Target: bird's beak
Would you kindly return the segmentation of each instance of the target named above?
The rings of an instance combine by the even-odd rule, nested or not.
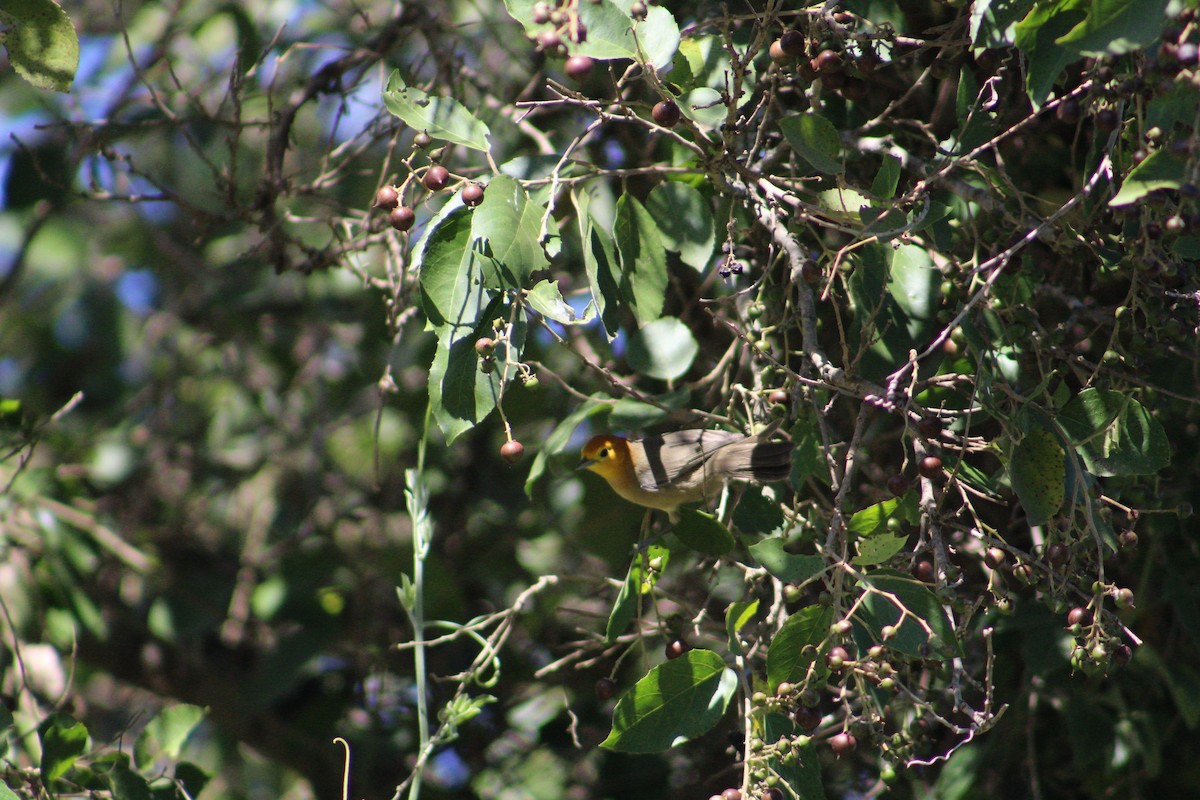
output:
[[[598,463],[597,461],[581,457],[581,458],[576,467],[576,470],[585,470],[590,469]]]

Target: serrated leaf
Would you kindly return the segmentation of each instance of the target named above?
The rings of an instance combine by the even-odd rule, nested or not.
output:
[[[824,558],[818,555],[796,555],[785,552],[783,539],[774,536],[749,546],[749,551],[757,561],[775,577],[784,582],[798,584],[803,583],[821,572],[825,567]]]
[[[689,184],[676,181],[667,181],[653,188],[646,200],[646,209],[658,223],[660,234],[667,249],[679,253],[681,261],[699,271],[703,271],[709,264],[715,245],[715,230],[710,204],[700,192]]]
[[[977,49],[1001,48],[1011,46],[1014,42],[1016,23],[1026,16],[1033,7],[1036,0],[977,0],[971,4],[970,15],[970,36],[973,47]]]
[[[140,769],[149,769],[159,757],[164,757],[172,761],[178,761],[184,742],[204,717],[204,709],[194,705],[180,704],[164,709],[149,722],[138,737],[134,747],[135,762]]]
[[[946,613],[935,595],[911,575],[887,569],[879,569],[867,574],[862,584],[875,590],[868,593],[855,617],[869,632],[874,643],[883,643],[881,628],[890,625],[896,628],[896,634],[887,641],[887,645],[910,656],[944,658],[946,653],[922,654],[922,646],[930,641],[922,625],[906,614],[912,615],[924,621],[945,647],[960,655],[961,651]],[[901,605],[907,613],[901,612]]]
[[[1052,433],[1035,424],[1033,428],[1016,447],[1008,467],[1011,483],[1031,525],[1043,524],[1052,518],[1062,506],[1065,496],[1065,455],[1061,446]]]
[[[0,5],[0,21],[9,28],[0,38],[8,53],[8,59],[15,72],[37,89],[69,92],[79,64],[79,40],[71,20],[59,5],[51,0],[5,0]]]
[[[572,194],[577,211],[576,215],[580,229],[585,271],[587,275],[592,296],[609,339],[616,337],[620,327],[621,291],[621,271],[612,235],[589,214],[590,197],[586,193],[577,192]]]
[[[434,417],[449,443],[487,417],[494,409],[502,393],[505,363],[520,361],[527,324],[522,313],[518,313],[508,340],[498,348],[494,357],[496,367],[490,374],[481,370],[481,359],[474,349],[474,341],[491,332],[491,321],[500,305],[499,297],[484,309],[476,326],[464,336],[460,327],[441,327],[437,330],[438,341],[429,375],[429,395]]]
[[[1177,155],[1164,148],[1152,152],[1128,173],[1117,194],[1109,202],[1109,206],[1122,206],[1131,204],[1154,191],[1161,189],[1178,189],[1187,182],[1187,161],[1185,157]]]
[[[1062,409],[1057,421],[1076,448],[1089,472],[1100,477],[1123,475],[1150,475],[1169,464],[1170,452],[1166,434],[1161,424],[1133,397],[1118,391],[1090,388],[1081,392]]]
[[[613,236],[620,265],[621,293],[629,308],[640,325],[644,325],[659,318],[662,314],[667,284],[667,267],[663,242],[654,219],[640,202],[629,194],[622,194],[616,205],[616,216],[613,227]]]
[[[588,32],[585,42],[567,44],[571,55],[585,55],[599,60],[628,59],[651,64],[660,69],[670,64],[680,43],[680,33],[674,18],[668,10],[656,5],[648,5],[646,17],[635,25],[629,14],[629,9],[633,0],[601,0],[597,2],[579,3],[577,11]],[[524,26],[528,35],[534,37],[548,26],[533,22],[533,9],[538,0],[504,0],[510,14]]]
[[[407,86],[401,77],[398,70],[394,70],[389,77],[383,96],[384,103],[389,112],[417,131],[425,131],[431,137],[485,152],[489,150],[488,137],[490,133],[488,127],[464,106],[452,97],[431,95],[418,88]]]
[[[818,435],[812,423],[805,420],[798,420],[791,430],[791,439],[793,443],[792,468],[790,479],[792,486],[798,489],[812,474],[828,476],[828,465],[823,452]]]
[[[883,563],[890,559],[904,548],[908,540],[908,536],[886,533],[859,540],[856,544],[858,554],[853,558],[852,563],[859,566],[865,566]]]
[[[581,316],[577,316],[574,309],[564,300],[558,287],[558,281],[542,280],[533,287],[526,295],[526,300],[533,309],[543,316],[565,325],[581,325],[589,323],[595,318],[595,301],[589,303]]]
[[[633,370],[648,377],[669,381],[683,376],[690,368],[699,350],[699,346],[688,326],[676,317],[662,317],[646,324],[629,338],[626,357]]]
[[[1066,34],[1057,39],[1057,43],[1071,49],[1077,54],[1092,57],[1101,57],[1107,55],[1121,55],[1148,47],[1161,36],[1164,21],[1169,0],[1093,0],[1089,3],[1087,16]]]
[[[815,113],[793,115],[782,118],[779,123],[781,131],[795,153],[810,164],[814,169],[826,174],[837,174],[843,171],[843,165],[839,159],[841,144],[837,130],[829,120]]]
[[[888,519],[895,517],[911,523],[916,521],[919,517],[916,498],[911,493],[902,498],[892,498],[869,506],[853,514],[848,524],[848,530],[853,534],[860,537],[867,537],[886,532]]]
[[[654,668],[620,699],[614,712],[612,731],[600,745],[611,750],[629,753],[653,753],[663,751],[701,735],[712,729],[721,719],[737,688],[737,677],[717,653],[697,648]]]
[[[679,520],[671,532],[686,546],[705,555],[718,556],[726,554],[734,548],[735,541],[731,533],[714,515],[688,508],[681,508]]]
[[[742,533],[755,534],[769,534],[781,528],[784,523],[784,516],[779,502],[766,496],[761,486],[749,486],[742,495],[734,511],[732,521],[734,526]]]
[[[826,637],[833,622],[833,611],[830,606],[814,605],[803,609],[789,617],[770,643],[767,656],[767,679],[772,694],[781,682],[797,683],[803,680],[812,664],[816,662],[818,674],[824,674],[827,670],[823,662],[817,661],[820,645]]]

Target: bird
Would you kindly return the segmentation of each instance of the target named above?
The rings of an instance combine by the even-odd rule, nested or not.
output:
[[[639,439],[631,439],[609,434],[594,435],[583,447],[578,468],[591,471],[603,478],[618,495],[638,505],[667,512],[672,522],[678,522],[681,504],[700,502],[718,495],[729,480],[764,482],[784,480],[790,475],[793,445],[789,442],[767,442],[781,424],[778,420],[758,433],[750,436],[721,430],[690,429]]]

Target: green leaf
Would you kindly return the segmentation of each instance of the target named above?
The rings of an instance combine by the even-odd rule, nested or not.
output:
[[[807,113],[794,115],[782,118],[779,123],[781,131],[794,151],[818,171],[827,174],[839,174],[844,168],[839,159],[841,144],[837,130],[830,121],[815,113]]]
[[[431,137],[481,151],[489,151],[488,137],[490,133],[488,127],[458,101],[450,97],[431,95],[418,88],[406,86],[397,69],[389,77],[383,96],[387,110],[415,130],[427,132]]]
[[[748,549],[755,559],[776,578],[787,583],[801,584],[818,574],[825,568],[824,559],[818,555],[796,555],[786,552],[783,539],[779,537],[772,537],[750,545]]]
[[[680,35],[678,26],[670,12],[660,6],[647,4],[648,12],[645,19],[635,25],[628,12],[633,0],[601,0],[597,2],[580,3],[576,8],[580,18],[588,30],[585,42],[567,44],[571,55],[586,55],[598,60],[627,59],[652,64],[659,70],[671,63],[680,44]],[[504,0],[508,12],[524,26],[528,35],[534,37],[549,26],[533,22],[533,8],[538,0]]]
[[[932,653],[933,659],[962,654],[945,611],[934,594],[911,575],[887,569],[879,569],[867,574],[862,585],[874,589],[865,598],[854,618],[865,626],[875,643],[883,643],[881,629],[889,624],[897,629],[895,635],[887,641],[887,645],[913,657],[931,657],[921,652],[921,646],[929,642],[930,638],[920,623],[906,615],[901,622],[902,612],[892,597],[910,614],[924,621],[939,640],[945,651]],[[878,592],[893,595],[888,598]]]
[[[1109,201],[1109,206],[1122,206],[1131,204],[1154,191],[1161,189],[1178,189],[1187,182],[1187,159],[1164,148],[1151,153],[1128,173],[1117,195]]]
[[[735,654],[741,654],[743,650],[738,634],[743,627],[752,619],[757,612],[760,601],[756,600],[733,603],[728,607],[726,615],[726,625],[727,635],[731,651]]]
[[[669,180],[654,187],[647,198],[646,209],[657,222],[660,234],[667,249],[679,253],[681,261],[699,271],[705,270],[710,262],[715,244],[715,230],[710,204],[700,192],[689,184]]]
[[[526,299],[530,306],[542,316],[565,325],[580,325],[590,323],[595,317],[595,301],[589,303],[582,316],[576,316],[575,310],[564,300],[559,290],[557,281],[542,280],[533,287],[526,295]]]
[[[20,798],[12,791],[4,780],[0,778],[0,800],[20,800]]]
[[[667,284],[667,267],[663,242],[654,219],[640,202],[628,194],[622,194],[617,203],[613,231],[621,272],[621,291],[638,323],[644,325],[659,318],[662,312]]]
[[[1087,16],[1066,34],[1058,39],[1057,43],[1069,48],[1079,55],[1099,58],[1108,55],[1121,55],[1143,49],[1157,41],[1161,34],[1169,0],[1090,0]]]
[[[760,486],[749,486],[741,496],[734,511],[732,521],[734,526],[743,533],[752,534],[769,534],[781,528],[784,524],[783,512],[778,501],[767,497]]]
[[[681,377],[689,370],[699,350],[699,346],[687,325],[676,317],[663,317],[647,324],[632,335],[629,340],[627,354],[628,363],[637,372],[648,377],[669,381]]]
[[[50,0],[0,0],[0,22],[9,28],[0,38],[8,53],[8,59],[15,72],[37,89],[69,92],[79,64],[79,41],[71,20],[58,4]]]
[[[615,243],[610,233],[589,212],[590,196],[583,192],[576,192],[572,195],[577,211],[577,217],[581,235],[584,264],[592,296],[605,329],[610,339],[616,336],[620,327],[621,289],[621,272],[617,256]]]
[[[1161,424],[1153,418],[1148,410],[1132,397],[1119,391],[1090,388],[1081,392],[1062,409],[1057,421],[1083,459],[1087,470],[1096,476],[1147,475],[1157,472],[1169,463],[1170,453],[1166,434]]]
[[[487,300],[484,282],[485,263],[488,259],[473,244],[471,215],[465,207],[459,207],[455,212],[439,220],[432,221],[417,249],[417,264],[423,309],[430,326],[435,329],[450,326],[459,338],[474,328],[479,319],[481,309]]]
[[[823,662],[818,660],[820,646],[829,633],[833,620],[833,611],[830,606],[814,605],[803,609],[789,617],[770,644],[767,656],[767,679],[772,694],[781,682],[798,683],[804,679],[811,665],[815,664],[819,675],[828,671]]]
[[[970,17],[970,36],[972,45],[976,50],[1009,47],[1014,43],[1016,23],[1026,16],[1034,6],[1035,0],[977,0],[971,4]]]
[[[122,754],[121,760],[105,775],[114,800],[150,800],[152,795],[149,784],[143,776],[129,767],[128,758]]]
[[[484,280],[487,287],[501,289],[527,288],[531,273],[547,268],[549,264],[539,239],[545,206],[530,201],[523,187],[514,179],[505,175],[497,175],[488,184],[483,202],[472,213],[471,240],[484,243],[483,251],[489,260],[485,262]]]
[[[858,555],[853,558],[852,563],[861,566],[873,565],[886,562],[903,549],[907,543],[908,537],[902,534],[883,533],[860,540],[856,543]]]
[[[793,444],[792,469],[790,481],[794,488],[798,488],[813,474],[828,475],[828,465],[823,452],[818,435],[812,423],[806,420],[798,420],[791,431],[791,437]]]
[[[916,498],[911,493],[902,498],[892,498],[867,507],[853,514],[848,524],[848,531],[859,537],[868,537],[887,532],[887,521],[894,516],[910,523],[919,520],[919,514]]]
[[[700,736],[713,728],[720,720],[737,688],[737,677],[718,654],[708,650],[696,649],[652,669],[618,703],[614,712],[612,732],[600,745],[611,750],[629,753],[651,753],[660,752]]]
[[[539,448],[530,469],[525,485],[526,496],[532,497],[532,491],[534,486],[544,472],[547,459],[559,455],[564,449],[579,424],[584,420],[598,414],[610,411],[612,406],[606,403],[589,400],[581,405],[558,424],[546,439],[543,446]]]
[[[42,753],[40,767],[42,784],[47,784],[61,777],[73,767],[78,758],[88,751],[89,743],[89,736],[86,726],[65,714],[59,713],[50,717],[41,727],[41,739]]]
[[[1065,34],[1084,18],[1084,12],[1075,8],[1075,0],[1068,0],[1035,6],[1015,27],[1014,44],[1028,56],[1026,80],[1026,92],[1035,109],[1039,109],[1048,97],[1056,81],[1066,67],[1078,58],[1077,54],[1059,44],[1056,39]]]
[[[211,780],[211,775],[192,762],[182,761],[175,764],[174,775],[175,781],[182,785],[187,797],[195,799]]]
[[[491,332],[492,316],[502,308],[498,297],[483,312],[476,328],[463,337],[459,328],[439,328],[437,345],[429,376],[429,396],[435,419],[449,443],[487,417],[495,407],[503,390],[505,363],[519,361],[523,347],[526,325],[523,314],[519,313],[508,342],[497,347],[494,370],[490,373],[483,373],[480,357],[474,348],[474,341]]]
[[[884,154],[882,162],[870,188],[871,194],[882,200],[888,200],[895,196],[901,173],[901,163],[899,159],[889,154]]]
[[[1030,525],[1044,524],[1060,510],[1065,497],[1065,453],[1054,435],[1036,423],[1016,447],[1008,467],[1011,483],[1026,513]]]
[[[729,552],[735,547],[735,541],[729,530],[713,515],[693,509],[681,508],[679,521],[671,531],[685,546],[706,555],[719,556]]]
[[[640,597],[650,592],[665,569],[670,557],[670,550],[662,545],[650,545],[645,552],[636,554],[632,561],[625,580],[610,613],[606,627],[606,641],[613,642],[625,631],[636,615]],[[651,559],[659,558],[662,562],[659,570],[649,570],[647,566]]]
[[[148,723],[136,740],[134,751],[136,764],[141,770],[149,769],[158,758],[164,757],[172,761],[178,761],[184,742],[204,717],[204,709],[194,705],[180,704],[164,709]]]

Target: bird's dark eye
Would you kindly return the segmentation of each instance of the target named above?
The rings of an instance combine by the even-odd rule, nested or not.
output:
[[[609,455],[609,448],[602,448],[599,454],[600,458],[607,458]]]

